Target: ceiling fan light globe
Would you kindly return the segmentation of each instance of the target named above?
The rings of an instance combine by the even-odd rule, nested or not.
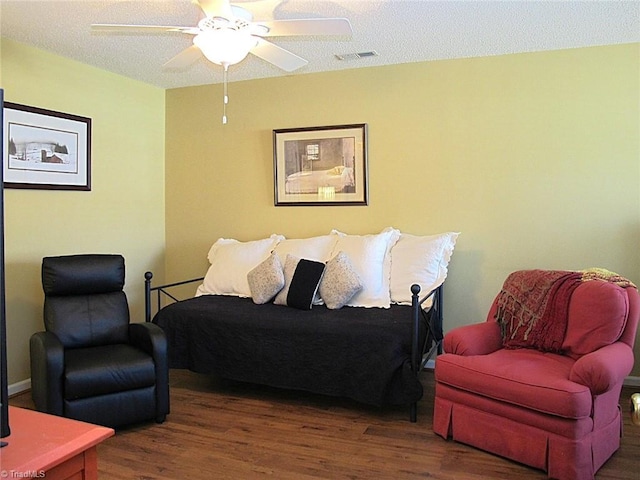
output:
[[[225,28],[202,32],[194,37],[193,42],[202,52],[207,59],[213,63],[220,65],[233,65],[238,63],[246,57],[251,49],[255,47],[257,40],[250,35],[248,31],[241,31]]]

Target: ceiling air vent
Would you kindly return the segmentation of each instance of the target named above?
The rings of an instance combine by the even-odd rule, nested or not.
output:
[[[365,51],[363,52],[350,53],[342,54],[337,54],[335,55],[338,60],[355,60],[363,58],[374,57],[380,55],[375,51]]]

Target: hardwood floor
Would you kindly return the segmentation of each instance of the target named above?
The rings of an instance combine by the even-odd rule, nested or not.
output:
[[[433,372],[427,371],[422,374],[426,392],[419,406],[417,423],[410,424],[406,408],[377,409],[346,400],[224,381],[175,369],[171,374],[171,413],[164,424],[143,424],[120,430],[98,447],[100,480],[255,479],[410,479],[425,478],[446,480],[461,479],[546,479],[545,473],[470,447],[440,438],[432,432]],[[634,389],[625,386],[621,399],[625,425],[621,448],[598,473],[597,479],[635,480],[640,478],[640,428],[631,424],[628,412],[629,398]],[[29,392],[10,398],[11,405],[33,408]]]

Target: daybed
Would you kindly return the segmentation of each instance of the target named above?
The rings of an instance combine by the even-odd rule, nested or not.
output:
[[[205,278],[152,287],[150,271],[146,275],[147,320],[151,320],[151,294],[157,293],[157,313],[153,319],[167,334],[170,367],[187,369],[235,380],[348,398],[372,405],[407,405],[411,407],[411,420],[416,421],[416,404],[423,392],[417,373],[439,348],[442,332],[442,286],[458,233],[418,237],[389,228],[376,235],[346,235],[335,231],[328,235],[304,239],[285,239],[281,236],[248,242],[220,238],[211,248],[208,257],[211,264]],[[201,283],[194,298],[178,301],[160,308],[161,296],[169,288],[196,281]]]

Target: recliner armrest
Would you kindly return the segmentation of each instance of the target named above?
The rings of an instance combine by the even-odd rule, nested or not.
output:
[[[64,363],[64,347],[56,335],[50,332],[37,332],[30,337],[31,387],[33,400],[38,411],[61,416],[64,408],[63,387]]]
[[[156,420],[160,422],[164,421],[164,416],[170,412],[169,385],[168,350],[166,336],[163,330],[156,324],[144,322],[146,323],[133,323],[129,324],[129,332],[130,344],[143,350],[153,358],[156,372]]]
[[[444,336],[443,348],[446,353],[468,356],[489,354],[502,348],[502,339],[499,325],[493,321],[487,321],[481,323],[466,325],[453,329]]]
[[[605,346],[581,357],[574,364],[568,378],[572,381],[588,387],[594,395],[598,395],[608,391],[625,380],[623,379],[631,372],[634,362],[633,350],[626,344],[622,342],[617,342]]]
[[[133,323],[129,324],[129,340],[132,345],[143,350],[144,351],[155,359],[157,354],[161,354],[162,357],[166,358],[167,343],[164,331],[158,326],[154,324],[144,322],[146,323]]]

